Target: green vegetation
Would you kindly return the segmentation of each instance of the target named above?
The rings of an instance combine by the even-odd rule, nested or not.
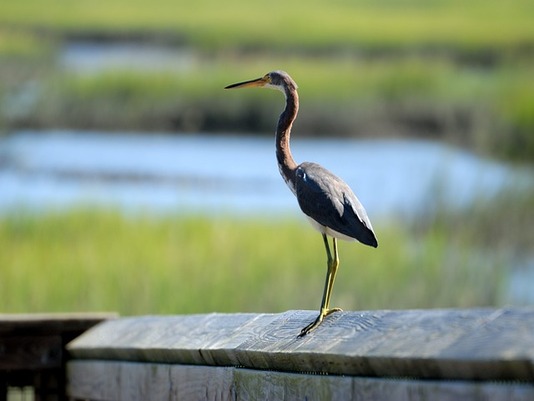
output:
[[[111,211],[79,209],[81,210],[39,215],[19,211],[0,218],[0,230],[2,278],[0,288],[3,297],[2,312],[117,310],[122,314],[260,311],[272,312],[290,309],[315,309],[320,301],[325,269],[325,258],[321,237],[302,220],[282,219],[273,221],[179,216],[162,218],[125,216]],[[346,242],[340,243],[341,267],[332,302],[347,309],[455,307],[498,305],[502,302],[503,278],[511,262],[510,254],[528,254],[532,239],[534,193],[503,195],[494,200],[460,212],[440,212],[411,224],[378,223],[376,229],[380,243],[378,250]],[[508,208],[506,219],[493,217],[504,205]]]
[[[304,4],[277,0],[266,3],[229,0],[223,6],[213,0],[199,0],[185,5],[175,0],[43,1],[29,0],[0,2],[0,132],[21,128],[67,128],[113,130],[223,131],[272,132],[281,107],[281,94],[256,91],[228,92],[221,89],[229,83],[256,77],[277,68],[288,70],[300,85],[301,112],[295,128],[300,135],[372,136],[415,135],[445,139],[495,156],[521,161],[534,162],[534,23],[534,0],[519,0],[511,4],[496,0],[309,1]],[[299,220],[235,220],[229,218],[124,216],[117,212],[82,210],[34,215],[20,210],[0,216],[1,312],[116,310],[123,314],[246,311],[276,311],[319,307],[325,266],[321,237]],[[513,192],[457,213],[445,207],[412,223],[376,223],[380,246],[377,250],[342,242],[340,271],[332,302],[347,309],[472,306],[500,304],[507,270],[519,254],[531,259],[534,195]],[[121,70],[81,74],[66,70],[58,63],[62,44],[70,40],[140,42],[186,48],[194,54],[190,68],[165,73]]]
[[[280,101],[278,96],[255,92],[235,94],[222,91],[222,87],[237,80],[251,78],[277,68],[288,70],[299,83],[303,102],[297,129],[304,135],[368,136],[416,135],[443,139],[495,156],[526,162],[534,160],[534,84],[531,78],[534,60],[534,0],[520,0],[511,5],[496,0],[463,2],[459,0],[348,1],[289,3],[276,0],[267,4],[234,0],[222,7],[212,0],[204,0],[186,5],[170,0],[152,2],[113,0],[104,3],[84,0],[74,2],[30,0],[0,3],[0,96],[5,106],[0,109],[0,126],[7,130],[23,127],[117,130],[225,131],[272,132]],[[190,68],[170,73],[131,71],[107,71],[80,76],[63,70],[56,62],[60,46],[71,39],[110,41],[140,41],[190,49],[194,56]]]
[[[199,67],[185,74],[130,72],[112,71],[95,75],[79,76],[71,74],[52,77],[26,108],[17,108],[11,114],[4,112],[5,125],[12,127],[58,127],[113,130],[122,129],[149,131],[236,131],[272,133],[283,100],[279,94],[245,90],[239,94],[223,91],[223,86],[233,81],[254,77],[268,70],[260,65],[283,65],[294,74],[301,87],[302,106],[296,129],[299,135],[369,136],[418,135],[438,137],[482,152],[520,160],[529,160],[534,151],[533,121],[534,91],[522,83],[529,81],[531,69],[520,66],[507,66],[505,73],[500,70],[475,75],[469,68],[460,69],[444,59],[428,61],[418,58],[404,60],[393,64],[380,60],[362,62],[346,61],[342,63],[321,61],[311,65],[306,59],[284,63],[281,59],[260,59],[253,65],[229,67],[221,62]]]
[[[531,44],[534,37],[532,22],[534,6],[531,0],[520,0],[511,5],[496,0],[484,1],[439,0],[363,1],[354,2],[343,0],[327,2],[312,0],[305,4],[278,0],[262,3],[234,0],[226,2],[223,8],[215,0],[201,0],[193,4],[170,0],[159,0],[155,2],[116,0],[106,2],[83,0],[72,2],[61,0],[51,1],[27,0],[23,2],[3,2],[0,8],[0,24],[16,28],[42,31],[57,35],[126,36],[136,34],[140,37],[165,37],[216,51],[227,47],[242,48],[330,49],[354,46],[373,49],[424,48],[440,47],[480,51],[520,50],[520,46]]]

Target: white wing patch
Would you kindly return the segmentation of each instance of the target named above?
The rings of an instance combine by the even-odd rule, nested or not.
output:
[[[331,237],[347,241],[356,241],[356,239],[343,234],[336,231],[319,223],[312,218],[308,216],[306,216],[311,224],[313,228],[314,228],[322,234],[325,234]]]

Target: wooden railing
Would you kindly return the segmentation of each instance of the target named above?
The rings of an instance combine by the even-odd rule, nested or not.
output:
[[[341,312],[330,315],[317,330],[302,338],[297,338],[300,329],[315,317],[315,311],[292,311],[280,314],[218,314],[179,316],[155,316],[124,318],[104,322],[85,333],[67,346],[72,358],[67,365],[67,392],[72,400],[373,400],[534,400],[534,308],[508,308],[502,309],[430,310],[353,312]]]
[[[91,313],[87,314],[0,314],[0,401],[9,400],[9,393],[25,389],[26,399],[53,401],[67,399],[65,392],[66,385],[65,368],[67,357],[65,350],[66,344],[96,324],[106,319],[115,318],[116,314]]]

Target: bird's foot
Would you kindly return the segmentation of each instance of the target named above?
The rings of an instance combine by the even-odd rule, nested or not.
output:
[[[302,329],[298,337],[303,337],[308,334],[319,326],[322,322],[325,317],[335,312],[338,312],[343,310],[340,308],[333,308],[331,309],[321,309],[321,310],[317,318],[311,323]]]

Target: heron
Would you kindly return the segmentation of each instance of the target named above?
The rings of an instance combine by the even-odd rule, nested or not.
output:
[[[298,337],[302,337],[314,330],[323,322],[324,318],[342,309],[330,307],[330,299],[339,264],[337,240],[358,241],[366,245],[377,248],[378,243],[369,218],[363,206],[349,186],[341,179],[319,164],[311,162],[295,163],[290,148],[290,133],[299,109],[299,98],[295,81],[285,71],[277,70],[268,73],[262,77],[229,85],[225,89],[253,87],[269,88],[281,91],[285,96],[285,107],[279,118],[275,136],[277,164],[281,175],[288,187],[295,196],[302,211],[307,217],[314,228],[321,233],[327,257],[327,271],[319,313],[316,319],[301,330]],[[330,248],[328,236],[332,238],[332,249]]]

